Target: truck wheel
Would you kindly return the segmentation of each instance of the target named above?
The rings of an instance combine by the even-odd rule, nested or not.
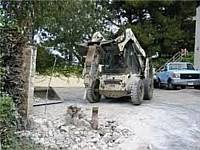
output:
[[[159,82],[154,80],[153,84],[154,82],[153,86],[154,84],[154,88],[159,88]]]
[[[200,89],[200,85],[197,85],[193,87],[196,89]]]
[[[160,79],[158,81],[158,88],[161,88],[162,87]]]
[[[153,97],[153,83],[151,79],[150,78],[146,78],[142,81],[144,81],[144,100],[151,100]]]
[[[182,84],[181,89],[185,89],[187,87],[183,85]]]
[[[99,102],[99,101],[101,97],[101,95],[99,93],[99,81],[97,80],[93,82],[91,87],[89,87],[85,90],[88,90],[86,92],[86,96],[87,100],[91,103]]]
[[[142,80],[140,79],[135,79],[132,84],[131,89],[131,102],[135,105],[140,105],[142,103],[144,96],[144,85]]]
[[[154,88],[158,88],[158,82],[154,80]]]
[[[170,81],[172,80],[168,80],[167,87],[167,89],[172,90],[177,89],[176,86],[174,86],[172,82]]]

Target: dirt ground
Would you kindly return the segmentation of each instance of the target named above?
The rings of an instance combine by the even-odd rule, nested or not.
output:
[[[150,101],[144,101],[142,105],[138,106],[135,106],[130,103],[128,99],[112,99],[106,100],[103,98],[99,103],[91,104],[87,102],[87,100],[83,99],[84,95],[84,87],[69,87],[67,88],[54,88],[57,92],[64,100],[64,102],[60,104],[48,105],[47,108],[47,117],[54,118],[58,118],[66,113],[66,107],[73,104],[82,107],[87,114],[91,116],[91,108],[94,106],[99,106],[99,123],[104,122],[109,119],[117,121],[117,122],[121,127],[129,129],[132,133],[129,137],[120,144],[118,146],[115,150],[119,149],[126,150],[143,150],[147,149],[160,150],[200,150],[200,91],[192,89],[175,90],[171,91],[163,89],[154,89],[154,98]],[[36,106],[33,111],[34,115],[44,115],[44,106]]]

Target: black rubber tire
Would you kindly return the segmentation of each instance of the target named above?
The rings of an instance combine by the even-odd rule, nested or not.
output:
[[[200,89],[200,85],[197,85],[193,87],[196,89]]]
[[[161,88],[162,87],[160,79],[158,79],[157,86],[159,88]]]
[[[104,99],[114,99],[111,97],[103,96],[106,98]]]
[[[181,89],[185,89],[187,87],[183,85],[182,84]]]
[[[144,85],[142,80],[138,78],[137,80],[137,78],[133,80],[131,88],[131,100],[132,104],[136,105],[140,105],[142,103],[144,96]]]
[[[153,82],[154,88],[158,88],[158,81],[154,80]]]
[[[170,81],[172,80],[168,80],[167,85],[167,89],[169,90],[173,90],[177,89],[177,87],[173,85],[174,84]]]
[[[99,81],[97,80],[93,82],[91,87],[88,87],[86,90],[86,98],[88,101],[88,102],[92,103],[99,102],[99,101],[101,97],[101,96],[98,91],[99,89]]]
[[[143,80],[144,84],[144,100],[151,100],[153,97],[153,83],[152,79],[148,78],[146,78]]]

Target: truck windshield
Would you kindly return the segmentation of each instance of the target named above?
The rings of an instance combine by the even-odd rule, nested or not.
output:
[[[186,64],[169,64],[169,70],[195,70],[192,64],[188,64],[184,63]]]

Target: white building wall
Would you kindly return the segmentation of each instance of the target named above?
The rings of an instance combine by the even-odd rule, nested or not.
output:
[[[200,6],[198,6],[196,10],[196,26],[195,39],[195,43],[194,58],[194,64],[195,68],[196,68],[200,70]]]

